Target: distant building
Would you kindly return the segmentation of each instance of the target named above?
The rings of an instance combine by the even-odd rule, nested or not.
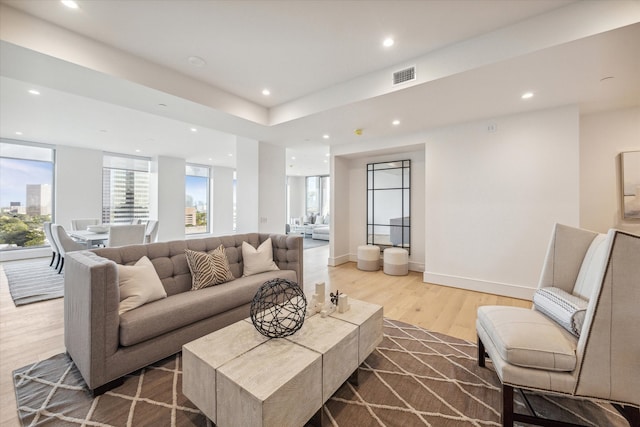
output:
[[[148,173],[138,171],[103,168],[103,200],[102,223],[131,223],[133,219],[149,218],[149,182]]]
[[[185,207],[185,225],[190,225],[194,226],[197,224],[196,219],[197,209],[194,207]]]
[[[26,214],[30,216],[50,215],[52,211],[52,196],[51,185],[47,184],[27,184],[26,205]]]

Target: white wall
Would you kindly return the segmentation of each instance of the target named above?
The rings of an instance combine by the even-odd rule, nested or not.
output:
[[[259,186],[259,145],[258,141],[246,138],[237,137],[236,144],[236,207],[237,211],[236,226],[238,233],[257,232],[259,223],[259,197],[258,192]]]
[[[331,168],[330,191],[330,252],[328,261],[328,265],[335,266],[350,261],[350,229],[352,226],[349,213],[350,205],[349,201],[351,184],[350,179],[349,160],[346,158],[332,155],[330,167]]]
[[[259,198],[259,215],[260,219],[258,231],[262,233],[276,233],[283,234],[285,231],[285,224],[287,223],[286,212],[286,152],[284,147],[277,146],[260,141],[259,148],[259,184],[258,188]]]
[[[625,109],[582,116],[580,123],[580,226],[584,228],[599,232],[605,232],[610,228],[618,228],[640,234],[640,221],[623,220],[621,213],[621,186],[619,152],[640,150],[640,108]]]
[[[289,210],[290,208],[289,216],[293,218],[302,218],[305,214],[305,206],[306,202],[305,197],[305,176],[288,176],[287,179],[289,190]]]
[[[234,170],[230,168],[220,167],[212,167],[212,183],[213,181],[211,196],[211,233],[215,235],[225,235],[233,233],[233,174]]]
[[[153,206],[154,195],[157,195],[157,211],[151,208],[151,212],[157,212],[158,226],[158,241],[180,240],[185,238],[185,175],[186,163],[185,159],[162,156],[158,156],[152,163],[152,181],[157,182],[157,189],[159,190],[151,195],[151,205]]]
[[[71,230],[71,220],[78,218],[97,218],[102,219],[102,183],[103,151],[59,145],[56,149],[55,196],[55,213],[53,221],[62,225],[67,230]]]
[[[349,238],[348,253],[350,261],[357,261],[357,247],[367,243],[367,232],[366,228],[367,218],[367,164],[372,163],[411,159],[411,249],[409,259],[409,268],[414,271],[424,271],[425,248],[424,244],[425,168],[425,155],[424,150],[405,152],[395,154],[391,153],[382,155],[356,158],[349,161],[348,169],[349,194],[347,203],[349,207]]]
[[[575,106],[503,117],[494,120],[498,132],[488,133],[485,121],[455,126],[433,132],[427,136],[426,153],[426,222],[425,231],[426,253],[424,281],[530,299],[537,284],[553,224],[557,222],[572,226],[579,225],[579,146],[578,111]]]

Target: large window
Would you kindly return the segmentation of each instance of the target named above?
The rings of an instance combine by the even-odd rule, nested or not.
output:
[[[330,176],[308,176],[306,179],[306,213],[307,217],[314,217],[319,215],[322,217],[326,217],[330,211]]]
[[[42,246],[46,244],[43,223],[52,219],[53,207],[54,173],[54,157],[55,153],[53,147],[37,144],[30,144],[8,140],[0,140],[0,250]]]
[[[185,193],[186,197],[185,206],[185,234],[207,233],[209,230],[208,211],[209,213],[209,193],[210,195],[209,184],[210,168],[206,166],[193,165],[189,164],[186,167],[186,184]]]
[[[134,221],[141,220],[145,221],[149,219],[149,179],[150,159],[145,157],[126,156],[117,154],[105,153],[103,157],[103,196],[102,223],[130,224]]]

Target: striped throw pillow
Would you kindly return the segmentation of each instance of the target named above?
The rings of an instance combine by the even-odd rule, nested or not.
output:
[[[209,253],[194,251],[187,249],[185,250],[187,261],[192,277],[192,291],[227,282],[234,279],[234,277],[230,270],[229,263],[225,251],[224,246],[220,245],[219,247]]]
[[[588,305],[588,301],[574,295],[568,293],[561,289],[553,287],[544,287],[537,290],[534,295],[533,300],[535,309],[541,312],[549,317],[575,336],[579,337],[580,335],[586,312]]]

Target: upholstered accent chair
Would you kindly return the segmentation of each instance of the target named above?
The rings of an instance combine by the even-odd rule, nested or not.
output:
[[[82,230],[87,230],[87,227],[91,225],[96,225],[100,224],[100,220],[96,218],[88,218],[86,219],[73,219],[71,220],[72,228],[73,231]]]
[[[59,251],[59,260],[57,265],[58,273],[61,273],[64,267],[64,262],[66,254],[70,252],[87,249],[86,245],[75,241],[69,236],[63,226],[58,224],[51,224],[51,231],[53,239]]]
[[[158,220],[150,220],[146,223],[145,236],[145,243],[152,243],[156,242],[157,238],[158,230]]]
[[[535,416],[513,413],[513,389],[572,396],[578,398],[593,398],[610,402],[628,421],[632,427],[640,425],[640,236],[612,229],[606,235],[557,224],[554,229],[532,309],[497,306],[481,306],[478,310],[477,326],[478,340],[478,364],[485,367],[485,357],[489,357],[502,384],[502,426],[512,426],[514,421],[546,426],[572,425],[542,419]]]
[[[129,225],[112,225],[109,229],[108,247],[115,247],[136,244],[141,244],[145,243],[145,238],[146,224],[141,224]]]
[[[50,245],[52,250],[52,257],[50,263],[52,267],[55,260],[56,264],[54,267],[56,270],[59,266],[60,260],[60,255],[58,247],[52,233],[52,224],[49,220],[43,223],[43,229],[45,233],[46,238]]]

